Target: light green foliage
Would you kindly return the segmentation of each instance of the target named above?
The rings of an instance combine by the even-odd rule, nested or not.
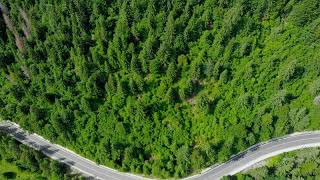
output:
[[[315,97],[314,102],[315,105],[320,105],[320,96],[316,96],[318,97]]]
[[[298,68],[296,64],[298,63],[295,61],[291,61],[289,62],[287,63],[289,64],[285,64],[285,66],[281,69],[280,69],[279,73],[278,77],[279,75],[280,80],[282,83],[287,82],[293,79],[296,74],[297,74]]]
[[[173,62],[169,64],[167,71],[167,78],[170,84],[171,84],[176,80],[177,76],[177,71],[175,63],[173,63]]]
[[[112,1],[96,0],[63,0],[59,2],[29,1],[13,0],[2,2],[10,11],[8,16],[0,16],[0,118],[14,121],[26,129],[37,133],[56,143],[60,143],[97,162],[114,168],[164,178],[186,176],[214,163],[226,160],[232,155],[255,143],[296,131],[319,129],[319,107],[314,101],[319,94],[320,57],[319,0],[290,0],[282,1],[260,0],[178,0],[116,0]],[[26,14],[22,17],[19,9],[25,10]],[[314,166],[308,163],[305,168]]]
[[[310,84],[310,92],[312,96],[315,96],[320,95],[320,79],[318,79],[316,80]]]
[[[302,108],[298,109],[294,109],[290,110],[289,115],[289,120],[293,127],[295,132],[297,131],[301,131],[307,127],[309,123],[309,119],[307,109],[305,108]]]

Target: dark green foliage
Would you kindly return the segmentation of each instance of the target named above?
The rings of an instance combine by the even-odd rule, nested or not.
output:
[[[99,163],[118,169],[166,178],[186,176],[216,162],[226,160],[232,155],[259,141],[297,131],[319,129],[319,107],[315,101],[319,94],[320,57],[319,4],[318,0],[284,1],[258,0],[227,0],[178,1],[162,0],[125,0],[105,1],[65,0],[54,2],[12,0],[2,3],[11,12],[6,16],[0,16],[0,118],[15,121],[28,131],[33,131],[57,143],[62,144]],[[19,9],[25,11],[27,15],[23,15]]]
[[[6,172],[2,174],[3,178],[8,179],[16,179],[16,173],[14,172]]]

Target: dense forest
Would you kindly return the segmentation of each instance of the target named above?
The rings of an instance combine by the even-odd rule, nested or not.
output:
[[[39,134],[101,164],[120,170],[162,178],[173,177],[177,178],[187,176],[215,163],[224,161],[232,155],[256,143],[297,131],[320,129],[320,0],[113,0],[27,0],[11,0],[0,3],[0,118],[14,121],[26,129]]]
[[[268,160],[266,166],[261,167],[256,169],[250,170],[244,173],[240,173],[234,176],[225,178],[223,179],[238,180],[244,180],[267,179],[271,179],[269,180],[276,179],[280,180],[293,179],[297,179],[317,180],[320,176],[320,148],[312,148],[310,149],[305,149],[283,154],[272,158]]]
[[[59,163],[48,158],[42,154],[26,146],[21,144],[17,141],[12,139],[12,138],[0,133],[0,179],[8,179],[31,180],[50,180],[62,180],[81,179],[80,175],[71,175],[71,169],[65,165]]]

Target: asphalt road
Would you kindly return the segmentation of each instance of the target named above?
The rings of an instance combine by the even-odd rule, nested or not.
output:
[[[201,180],[210,179],[210,180],[219,179],[224,176],[235,174],[243,170],[260,161],[281,153],[303,148],[320,146],[320,131],[315,132],[310,132],[298,133],[271,140],[267,142],[261,143],[254,146],[239,154],[234,156],[228,161],[219,165],[214,165],[208,168],[202,173],[184,179],[187,180],[191,179],[193,180],[197,179]],[[17,125],[8,121],[0,122],[0,131],[3,131],[22,143],[39,150],[50,158],[54,159],[66,164],[88,176],[96,179],[119,180],[127,180],[148,179],[141,176],[133,175],[134,174],[120,172],[97,164],[74,153],[58,145],[49,142],[36,134],[29,134],[23,130]]]

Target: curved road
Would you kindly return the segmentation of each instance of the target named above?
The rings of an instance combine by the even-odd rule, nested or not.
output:
[[[242,171],[258,162],[271,157],[282,153],[304,148],[312,147],[316,147],[320,146],[320,132],[316,131],[317,132],[311,132],[299,133],[293,134],[279,138],[273,139],[269,141],[262,143],[256,145],[237,155],[233,157],[228,161],[220,165],[212,166],[201,173],[187,178],[185,179],[209,180],[222,178],[224,176],[233,175]]]
[[[200,174],[186,178],[186,180],[202,179],[219,179],[224,176],[229,175],[233,175],[245,169],[258,162],[281,153],[303,148],[320,146],[320,134],[319,130],[314,132],[306,132],[293,134],[261,143],[251,147],[245,151],[232,157],[229,161],[219,165],[214,165],[208,168]],[[66,164],[88,176],[95,179],[126,180],[148,179],[141,176],[134,175],[129,173],[125,173],[114,170],[97,164],[76,154],[75,153],[60,146],[52,143],[35,134],[29,134],[23,130],[16,124],[9,121],[0,122],[0,131],[3,131],[22,143],[39,150],[43,153],[51,158]]]

